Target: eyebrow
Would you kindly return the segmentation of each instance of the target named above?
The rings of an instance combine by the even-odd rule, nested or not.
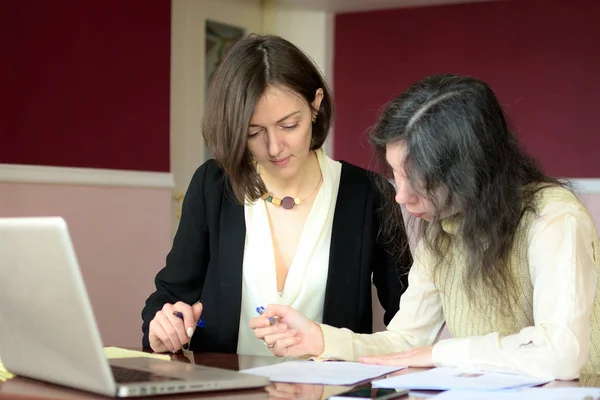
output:
[[[294,115],[300,113],[300,110],[297,110],[283,117],[276,121],[276,123],[280,123],[284,121]],[[250,123],[249,127],[259,127],[259,125],[251,124]]]

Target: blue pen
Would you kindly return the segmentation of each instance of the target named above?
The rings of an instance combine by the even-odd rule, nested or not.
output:
[[[260,306],[256,308],[256,310],[259,315],[263,315],[266,310],[265,309],[263,306]],[[276,323],[275,318],[278,318],[276,317],[269,317],[269,321],[271,326],[275,324]]]
[[[205,323],[201,318],[197,321],[196,326],[196,327],[203,328],[205,328]],[[181,319],[183,319],[184,318],[183,313],[182,313],[178,311],[173,311],[172,314],[177,317]]]

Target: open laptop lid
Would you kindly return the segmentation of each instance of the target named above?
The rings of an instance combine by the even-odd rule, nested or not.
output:
[[[57,217],[0,219],[0,358],[8,370],[16,374],[111,396],[115,395],[116,390],[111,371],[103,352],[102,343],[65,221]]]

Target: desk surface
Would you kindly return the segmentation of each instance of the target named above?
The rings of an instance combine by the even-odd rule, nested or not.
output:
[[[286,399],[318,400],[349,389],[351,387],[312,385],[272,383],[266,389],[256,389],[233,391],[224,391],[200,394],[156,396],[150,399],[231,399],[235,400],[240,399],[265,400]],[[11,399],[19,400],[32,399],[42,400],[55,399],[96,400],[108,398],[27,379],[17,377],[5,382],[0,382],[0,400]],[[255,366],[272,364],[280,361],[273,357],[250,356],[231,354],[197,353],[187,356],[181,354],[173,355],[172,358],[179,361],[234,370],[245,369]],[[566,386],[579,386],[579,381],[555,381],[546,385],[547,387]],[[398,373],[412,373],[421,369],[409,368]],[[420,400],[427,398],[412,396],[401,399]],[[598,386],[593,383],[586,386]]]

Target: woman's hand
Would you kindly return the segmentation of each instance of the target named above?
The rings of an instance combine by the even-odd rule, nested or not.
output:
[[[324,386],[320,385],[304,384],[295,384],[289,383],[273,382],[265,388],[269,395],[269,400],[321,400],[323,396]]]
[[[396,366],[419,367],[433,367],[432,352],[433,346],[429,346],[425,347],[419,347],[408,351],[378,356],[364,356],[359,358],[360,362],[368,364],[389,365]]]
[[[188,343],[194,332],[197,322],[200,318],[202,311],[202,303],[196,303],[192,306],[180,301],[174,304],[164,304],[163,308],[157,312],[149,325],[149,338],[150,346],[154,352],[176,352],[183,347],[184,344]],[[177,312],[181,313],[183,319],[176,315]]]
[[[270,350],[274,355],[283,357],[314,356],[318,356],[324,351],[324,340],[322,331],[320,326],[289,306],[279,305],[269,305],[263,315],[250,320],[250,326],[254,331],[257,338],[264,340]],[[274,324],[270,323],[273,319]]]

